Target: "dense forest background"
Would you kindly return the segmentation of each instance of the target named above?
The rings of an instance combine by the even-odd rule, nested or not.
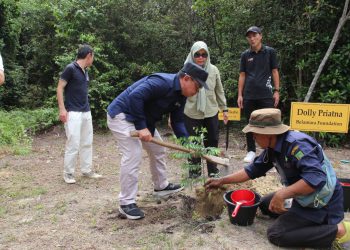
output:
[[[99,127],[105,127],[105,110],[110,101],[134,81],[153,72],[177,72],[181,67],[194,41],[203,40],[208,44],[211,54],[211,60],[220,70],[229,106],[236,106],[240,54],[248,47],[244,31],[253,24],[263,28],[263,39],[264,43],[277,49],[279,58],[282,90],[280,107],[287,117],[291,101],[303,101],[313,77],[330,43],[343,10],[345,0],[293,0],[287,1],[271,0],[73,0],[0,0],[0,49],[4,62],[6,77],[6,83],[0,89],[0,108],[7,111],[20,108],[31,110],[44,107],[57,107],[55,93],[59,74],[69,62],[75,59],[78,44],[90,43],[95,48],[95,60],[90,72],[90,101],[94,118]],[[310,102],[350,103],[350,22],[343,27],[338,41],[323,71],[311,98]]]

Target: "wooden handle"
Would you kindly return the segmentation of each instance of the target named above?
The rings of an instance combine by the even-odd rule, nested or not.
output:
[[[177,150],[188,153],[192,154],[192,156],[196,157],[195,151],[192,150],[184,147],[177,144],[166,142],[153,138],[152,138],[151,142],[165,147]],[[209,161],[213,163],[219,164],[224,166],[228,166],[229,165],[229,161],[227,158],[223,158],[209,155],[202,155],[201,157],[204,159]],[[130,134],[133,137],[137,137],[139,136],[137,131],[131,131]]]
[[[159,145],[169,148],[177,150],[188,153],[195,153],[189,149],[186,148],[176,144],[166,142],[153,138],[152,138],[151,142],[152,142]],[[137,137],[139,136],[137,131],[133,131],[129,134],[133,137]]]
[[[138,131],[131,131],[130,134],[131,137],[138,137],[139,136]]]

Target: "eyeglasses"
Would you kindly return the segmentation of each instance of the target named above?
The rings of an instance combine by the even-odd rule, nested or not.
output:
[[[194,58],[199,58],[200,57],[207,58],[208,56],[208,54],[206,53],[202,53],[202,54],[198,52],[197,51],[194,55]]]
[[[197,88],[200,89],[202,89],[204,87],[196,81],[192,79],[195,83]]]
[[[196,87],[199,89],[201,89],[203,86],[195,80],[194,80],[192,76],[191,76],[185,72],[184,71],[185,75],[189,76],[193,83],[195,83]]]
[[[198,89],[201,89],[203,86],[191,77],[191,80],[194,82],[192,83],[196,83],[195,84]]]

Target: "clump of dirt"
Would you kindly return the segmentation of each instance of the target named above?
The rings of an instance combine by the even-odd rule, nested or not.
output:
[[[204,187],[200,187],[196,188],[196,192],[197,202],[195,210],[196,210],[199,215],[205,218],[210,219],[215,219],[219,218],[222,213],[225,206],[225,203],[223,199],[223,196],[226,191],[226,186],[221,187],[221,188],[207,192]]]
[[[195,187],[195,195],[182,195],[182,207],[185,217],[193,218],[195,216],[203,218],[210,220],[214,220],[220,218],[221,215],[225,206],[224,199],[223,201],[223,196],[227,189],[227,187],[225,186],[221,188],[207,192],[203,186]]]

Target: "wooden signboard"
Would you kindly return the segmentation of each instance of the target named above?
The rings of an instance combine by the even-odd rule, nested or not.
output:
[[[293,130],[308,131],[323,132],[346,133],[348,132],[350,106],[350,104],[339,104],[317,103],[292,102],[291,108],[290,125]]]

